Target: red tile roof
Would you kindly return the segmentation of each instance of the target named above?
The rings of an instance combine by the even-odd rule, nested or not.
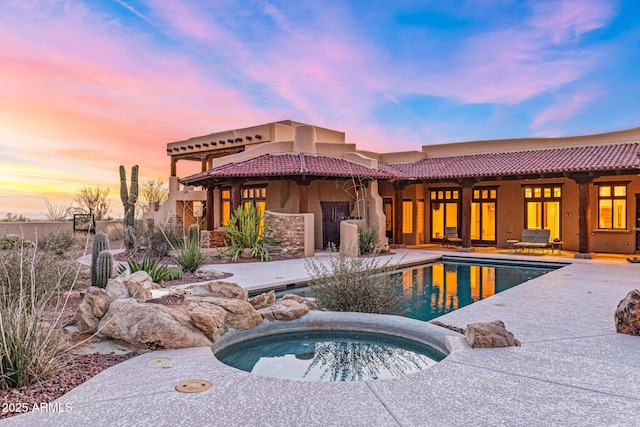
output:
[[[426,158],[416,162],[408,163],[401,163],[381,164],[381,168],[389,173],[402,174],[405,179],[444,179],[537,174],[549,174],[569,172],[611,171],[620,170],[640,170],[640,143],[613,144],[508,152],[461,155],[448,157]]]
[[[276,153],[268,154],[244,161],[221,166],[180,180],[183,184],[194,185],[201,185],[207,180],[220,181],[235,177],[263,177],[310,176],[399,180],[439,180],[484,177],[515,176],[543,174],[557,174],[583,172],[640,171],[640,142],[612,144],[507,152],[472,154],[447,157],[426,158],[416,162],[404,163],[379,163],[379,169],[374,169],[340,158],[323,155],[314,155],[302,153]]]
[[[394,175],[379,169],[375,169],[340,158],[328,156],[299,153],[275,153],[264,155],[244,161],[225,165],[194,175],[179,180],[184,184],[199,185],[204,181],[219,178],[250,177],[310,176],[333,177],[340,177],[349,178],[354,177],[366,179],[393,179]]]

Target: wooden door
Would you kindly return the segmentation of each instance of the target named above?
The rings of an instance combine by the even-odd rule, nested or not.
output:
[[[344,202],[320,202],[322,214],[322,226],[323,248],[326,248],[329,243],[333,243],[338,248],[340,244],[340,223],[341,221],[349,218],[349,201]]]

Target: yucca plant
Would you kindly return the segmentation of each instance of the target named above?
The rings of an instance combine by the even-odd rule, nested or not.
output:
[[[268,226],[267,222],[264,218],[263,211],[258,209],[253,204],[241,205],[237,207],[230,219],[228,224],[224,228],[229,239],[227,243],[227,249],[220,252],[235,262],[245,249],[250,249],[253,257],[259,257],[261,261],[270,261],[270,256],[268,251],[264,244],[267,243],[275,244],[276,242],[265,237],[264,233]]]
[[[139,263],[133,260],[128,260],[127,265],[121,264],[116,269],[117,274],[121,274],[128,269],[132,273],[139,271],[143,271],[147,272],[154,283],[160,283],[165,280],[171,280],[175,275],[171,268],[157,260],[151,260],[148,258],[143,258],[143,260]]]
[[[209,259],[209,257],[200,245],[199,242],[188,238],[184,240],[183,245],[174,252],[176,252],[174,256],[175,260],[184,272],[194,272],[199,269],[202,265],[206,264]]]

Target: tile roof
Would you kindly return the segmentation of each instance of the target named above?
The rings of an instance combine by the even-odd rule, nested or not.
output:
[[[181,179],[180,182],[192,185],[198,185],[205,180],[220,178],[247,177],[306,176],[339,177],[347,178],[354,177],[374,179],[393,179],[394,175],[379,169],[375,169],[340,158],[321,155],[314,155],[302,153],[275,153],[263,155],[252,159],[225,165]]]
[[[222,180],[235,177],[258,177],[311,176],[400,180],[439,180],[483,177],[516,176],[542,174],[559,174],[577,172],[600,172],[630,170],[640,171],[640,142],[623,143],[508,152],[486,153],[427,158],[415,162],[405,163],[379,163],[379,168],[375,169],[340,158],[323,155],[314,155],[303,153],[271,153],[240,162],[225,165],[179,180],[184,184],[199,185],[208,180]]]
[[[408,163],[401,163],[381,164],[380,168],[390,173],[403,175],[405,179],[446,179],[536,174],[549,174],[569,172],[611,171],[620,170],[640,169],[640,142],[629,143],[611,144],[522,151],[460,155],[448,157],[426,158],[416,162]]]

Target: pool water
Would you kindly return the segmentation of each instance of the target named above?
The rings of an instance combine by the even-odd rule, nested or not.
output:
[[[430,346],[415,341],[383,334],[367,332],[310,330],[302,332],[281,333],[247,340],[226,348],[216,353],[216,357],[222,362],[230,366],[259,375],[278,378],[305,381],[352,381],[391,378],[423,370],[443,359],[445,355]]]
[[[445,261],[390,273],[396,276],[399,284],[398,289],[405,297],[406,303],[406,312],[397,314],[424,321],[430,320],[508,289],[558,268],[558,266],[542,267],[544,266],[529,267],[520,265],[516,266]],[[289,289],[277,292],[275,296],[279,297],[287,293],[294,293],[305,296],[313,296],[309,287]]]

